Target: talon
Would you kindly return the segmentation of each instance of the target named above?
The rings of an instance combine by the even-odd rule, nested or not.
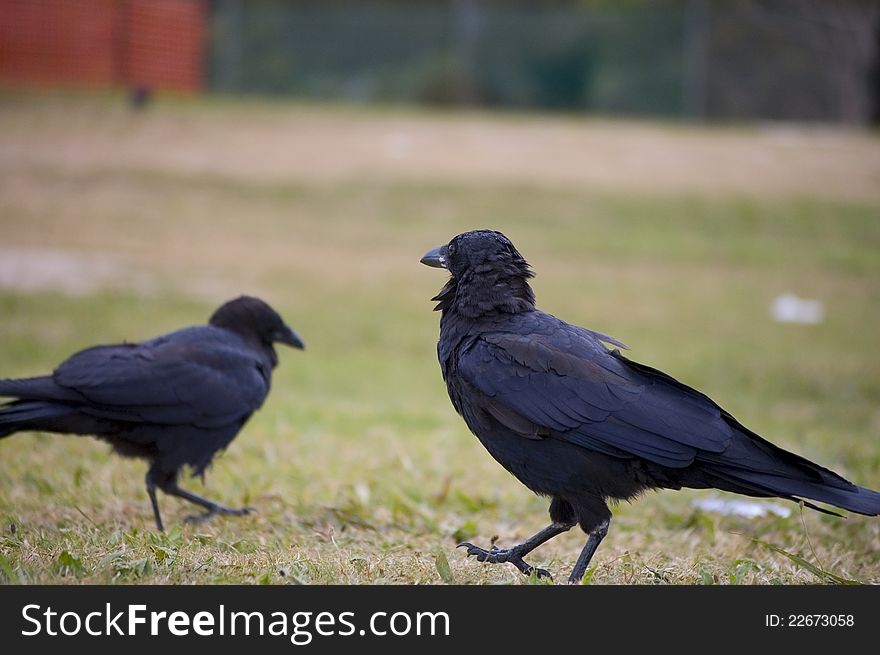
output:
[[[467,556],[474,556],[479,559],[481,555],[485,555],[485,550],[470,543],[459,544],[459,547],[465,547]]]
[[[499,549],[494,543],[490,550],[478,547],[469,542],[462,542],[456,547],[462,547],[466,548],[467,556],[473,556],[480,562],[486,562],[495,564],[502,563],[509,563],[515,566],[519,571],[525,575],[530,575],[533,570],[538,578],[548,578],[552,580],[552,576],[547,570],[533,567],[523,560],[521,554],[523,550],[521,546],[517,546],[507,549]]]
[[[458,545],[458,547],[466,547],[467,556],[472,556],[481,562],[487,562],[496,563],[495,556],[497,552],[497,548],[492,551],[488,551],[469,542],[464,542]]]

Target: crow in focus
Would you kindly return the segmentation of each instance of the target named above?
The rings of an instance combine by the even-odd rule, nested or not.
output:
[[[711,399],[662,372],[625,358],[618,349],[627,347],[612,337],[567,323],[537,309],[529,280],[533,275],[529,264],[502,233],[483,230],[464,233],[423,256],[421,263],[449,270],[451,277],[434,299],[441,314],[438,353],[442,374],[455,409],[493,457],[532,491],[550,498],[550,525],[520,544],[506,549],[483,549],[469,543],[459,544],[481,562],[510,562],[526,575],[535,570],[522,558],[548,540],[578,525],[589,536],[568,580],[574,584],[583,578],[591,559],[608,530],[611,517],[607,501],[631,500],[647,489],[713,488],[758,497],[779,497],[834,514],[801,499],[810,499],[869,516],[880,515],[880,493],[855,485],[827,469],[776,446],[746,428]]]
[[[202,475],[216,453],[229,445],[255,410],[261,406],[270,389],[271,372],[279,360],[273,346],[276,342],[303,349],[303,341],[268,304],[257,298],[244,296],[225,303],[212,314],[208,325],[188,327],[138,344],[128,343],[95,346],[76,353],[60,365],[51,375],[21,379],[0,379],[0,396],[16,399],[0,407],[0,439],[21,430],[90,435],[108,442],[119,455],[144,458],[150,463],[145,482],[159,531],[163,525],[155,492],[156,488],[206,508],[205,517],[215,514],[244,515],[251,510],[228,508],[178,487],[178,472],[187,464],[195,475]]]

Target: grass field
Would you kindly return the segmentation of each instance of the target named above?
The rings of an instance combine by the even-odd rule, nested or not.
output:
[[[203,322],[217,304],[242,292],[269,300],[307,341],[307,351],[283,351],[269,400],[202,480],[187,480],[190,489],[229,504],[257,507],[253,516],[185,525],[190,507],[160,496],[168,533],[155,533],[140,461],[121,460],[93,439],[22,433],[0,443],[0,581],[28,583],[528,583],[510,566],[482,566],[454,548],[458,541],[514,543],[547,524],[547,500],[536,498],[498,466],[467,431],[448,401],[434,353],[439,321],[428,300],[444,282],[444,274],[418,265],[424,251],[469,228],[492,227],[506,232],[535,267],[538,306],[563,318],[613,335],[632,346],[632,356],[705,391],[752,429],[865,485],[880,488],[880,145],[877,135],[791,128],[707,128],[526,116],[461,115],[222,101],[161,103],[141,115],[129,112],[113,98],[18,96],[0,95],[0,377],[42,374],[73,352],[92,343],[142,339],[187,324]],[[755,583],[880,582],[880,520],[856,516],[843,520],[792,507],[790,517],[736,518],[697,510],[691,502],[721,493],[661,492],[619,507],[589,576],[592,583]],[[774,323],[768,312],[773,298],[787,291],[824,301],[827,320],[815,326]],[[564,581],[585,539],[575,530],[536,551],[530,560]]]

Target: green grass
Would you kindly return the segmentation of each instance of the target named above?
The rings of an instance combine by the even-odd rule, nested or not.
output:
[[[112,254],[116,272],[89,282],[77,296],[60,293],[51,283],[26,290],[10,283],[0,293],[0,376],[44,374],[71,352],[97,342],[137,340],[205,319],[218,303],[241,292],[257,293],[269,300],[306,339],[307,351],[283,351],[268,401],[202,481],[186,480],[190,489],[229,504],[256,506],[255,515],[184,525],[190,506],[160,496],[168,533],[156,534],[143,483],[145,464],[112,456],[106,446],[91,439],[21,433],[0,443],[0,581],[29,583],[529,583],[511,567],[481,565],[454,548],[457,541],[512,543],[545,526],[547,501],[533,496],[492,460],[453,412],[440,376],[434,351],[439,319],[428,300],[444,282],[443,274],[417,264],[424,251],[469,228],[492,227],[506,231],[534,266],[539,306],[565,319],[612,334],[632,346],[631,355],[705,391],[754,430],[867,486],[880,488],[880,348],[880,202],[816,199],[809,188],[792,197],[630,193],[568,186],[553,189],[501,180],[462,184],[440,179],[354,179],[339,184],[301,178],[259,182],[236,175],[141,165],[118,169],[92,162],[77,168],[43,159],[23,164],[0,154],[0,253],[30,248],[37,263],[46,252],[64,251],[84,259]],[[811,583],[845,580],[880,583],[880,521],[856,516],[843,520],[795,509],[790,518],[739,519],[695,511],[690,502],[713,492],[652,492],[633,505],[621,505],[591,570],[590,583]],[[772,323],[768,307],[775,296],[788,290],[824,301],[828,319],[817,327]],[[535,551],[530,561],[564,580],[585,538],[576,530]],[[38,100],[4,107],[16,130],[32,129],[35,140],[47,120],[58,130],[59,110],[41,106],[28,121],[19,116]],[[90,123],[69,128],[86,143],[103,129]],[[143,121],[174,121],[173,106]]]

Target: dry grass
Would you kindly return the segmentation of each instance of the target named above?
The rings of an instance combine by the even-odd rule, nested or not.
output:
[[[806,195],[815,198],[880,201],[880,141],[856,131],[800,126],[766,125],[714,128],[577,118],[473,113],[448,114],[418,113],[399,110],[371,111],[318,106],[217,103],[206,112],[204,104],[183,103],[161,106],[147,116],[98,100],[82,98],[68,101],[63,108],[8,96],[0,112],[0,161],[19,169],[46,165],[77,174],[132,170],[184,175],[217,175],[263,185],[292,184],[344,184],[354,181],[424,181],[481,186],[487,184],[522,185],[671,195],[686,194],[734,194],[765,199]]]
[[[449,406],[434,355],[438,319],[427,300],[442,283],[442,275],[417,264],[426,249],[467,228],[492,226],[508,233],[537,268],[536,292],[543,309],[612,334],[633,345],[633,355],[707,391],[751,427],[867,486],[880,487],[880,353],[875,346],[880,314],[880,142],[866,135],[825,131],[721,130],[524,117],[458,116],[256,104],[169,104],[132,116],[105,98],[43,99],[6,96],[0,107],[0,376],[41,374],[75,350],[94,342],[142,338],[205,318],[214,305],[239,292],[257,292],[272,301],[307,340],[307,352],[283,352],[270,399],[195,490],[231,504],[254,504],[256,516],[183,525],[189,507],[162,497],[169,533],[154,534],[139,462],[118,460],[95,440],[24,434],[0,442],[0,579],[27,582],[209,583],[214,582],[441,583],[437,559],[450,562],[448,580],[463,583],[526,583],[512,568],[483,566],[453,549],[457,540],[513,542],[545,525],[546,501],[532,496],[486,455]],[[617,509],[611,532],[595,559],[594,583],[810,583],[821,581],[810,569],[752,542],[752,537],[777,545],[843,578],[880,582],[880,521],[857,516],[844,521],[811,513],[747,520],[696,511],[690,502],[710,492],[664,492]],[[825,302],[829,318],[820,326],[779,325],[767,316],[771,299],[787,289]],[[575,530],[538,550],[531,560],[564,579],[584,540]]]

